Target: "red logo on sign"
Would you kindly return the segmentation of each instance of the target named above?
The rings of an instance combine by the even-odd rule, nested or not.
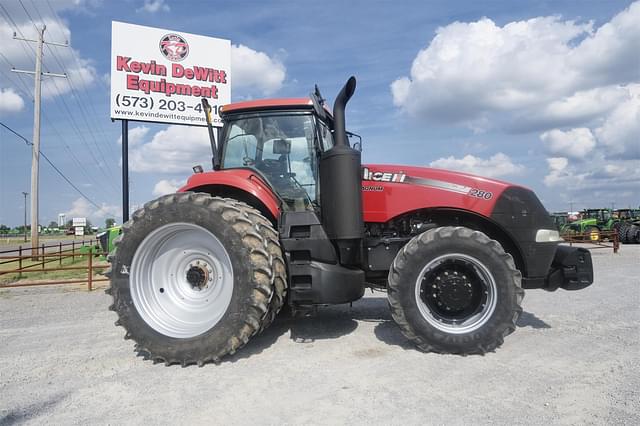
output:
[[[189,48],[188,44],[184,38],[177,34],[167,34],[161,38],[159,45],[160,50],[163,55],[169,60],[175,62],[181,61],[186,58],[189,52]]]

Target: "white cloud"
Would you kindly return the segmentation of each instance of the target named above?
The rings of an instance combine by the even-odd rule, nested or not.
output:
[[[640,180],[640,60],[637,55],[640,44],[640,1],[636,1],[599,27],[592,22],[566,20],[558,16],[540,17],[498,25],[488,18],[466,23],[456,22],[438,29],[435,36],[426,47],[418,52],[408,74],[395,80],[390,86],[394,104],[411,117],[448,124],[459,124],[478,132],[501,128],[511,132],[538,132],[548,154],[545,184],[572,196],[600,194],[615,199],[630,191],[637,193]],[[491,167],[483,167],[483,158],[467,156],[462,158],[449,157],[438,160],[432,165],[485,174],[492,173]]]
[[[174,193],[182,186],[184,185],[184,181],[173,179],[163,179],[156,183],[152,192],[154,196],[159,197],[163,195]]]
[[[436,160],[430,163],[431,167],[454,170],[489,177],[500,177],[508,175],[515,175],[521,173],[524,169],[523,165],[514,164],[510,158],[503,153],[498,153],[486,159],[471,155],[467,155],[461,158],[456,158],[452,156]]]
[[[264,95],[271,95],[281,88],[286,76],[286,69],[284,65],[278,58],[270,57],[265,53],[254,50],[246,46],[241,45],[232,45],[231,50],[231,63],[233,74],[232,86],[250,90],[254,89],[259,91]]]
[[[24,102],[21,96],[16,93],[11,87],[6,89],[0,89],[0,114],[5,113],[10,113],[17,112],[21,111],[24,107]]]
[[[151,140],[147,142],[137,141],[130,150],[129,157],[130,169],[135,172],[148,173],[189,174],[194,165],[199,164],[206,168],[211,164],[211,149],[207,129],[203,127],[170,125],[166,130],[162,130],[154,134]]]
[[[629,85],[628,92],[629,96],[626,100],[618,105],[605,120],[601,126],[594,130],[599,142],[601,142],[608,156],[614,156],[632,159],[640,159],[640,84]]]
[[[609,114],[603,117],[599,126],[594,129],[584,128],[576,128],[566,131],[556,129],[543,133],[540,137],[554,157],[547,159],[549,171],[543,182],[548,186],[565,186],[570,191],[596,188],[609,191],[613,197],[625,188],[637,191],[640,178],[640,84],[632,84],[625,88],[626,96]],[[554,158],[559,155],[566,158]],[[569,159],[580,160],[572,162]]]
[[[594,149],[596,145],[596,141],[590,129],[586,128],[575,128],[568,131],[564,131],[556,129],[542,133],[540,138],[546,145],[551,154],[575,158],[584,158],[590,154]]]
[[[149,126],[141,125],[143,126],[134,127],[129,129],[128,138],[128,144],[130,149],[139,145],[144,142],[150,130]],[[117,141],[118,145],[122,145],[122,136],[120,136]]]
[[[74,217],[85,217],[90,219],[95,226],[99,226],[104,219],[108,217],[121,217],[121,208],[118,206],[101,203],[99,209],[93,205],[84,198],[80,197],[73,201],[70,210],[64,213],[67,218],[70,219]]]
[[[44,71],[55,73],[67,73],[67,78],[52,77],[43,79],[42,84],[42,95],[45,100],[71,92],[71,86],[77,90],[91,86],[97,78],[97,72],[91,61],[81,57],[79,52],[70,47],[61,47],[53,45],[47,45],[44,50],[44,58],[43,63]],[[17,32],[18,37],[37,40],[38,36],[34,26],[21,9],[16,9],[13,15],[16,23],[16,28],[10,27],[4,20],[0,26],[0,46],[2,46],[2,53],[15,68],[30,71],[34,71],[34,59],[31,49],[35,49],[35,44],[13,39],[13,32]],[[48,7],[39,9],[42,23],[46,24],[45,40],[63,43],[67,41],[71,42],[71,32],[67,24],[63,21],[54,17]],[[51,6],[57,9],[73,6],[68,4],[55,4]],[[8,4],[9,13],[14,12]],[[31,91],[32,84],[28,84]]]
[[[570,175],[566,170],[568,163],[568,159],[564,157],[552,157],[546,159],[549,170],[549,174],[544,178],[544,183],[548,186],[552,186],[563,179]]]
[[[145,0],[144,5],[140,8],[135,11],[142,12],[155,13],[159,11],[167,12],[171,10],[168,4],[166,4],[165,0]]]
[[[430,44],[418,53],[412,64],[409,76],[399,78],[391,84],[394,104],[412,116],[444,122],[470,124],[484,118],[506,121],[506,126],[525,127],[534,125],[541,129],[579,124],[613,108],[616,100],[616,86],[638,81],[639,75],[637,48],[640,38],[640,2],[636,2],[595,31],[592,22],[563,21],[559,16],[534,18],[529,20],[512,22],[500,27],[488,18],[469,23],[458,22],[439,28]]]
[[[584,91],[580,91],[553,101],[537,110],[532,109],[525,112],[526,116],[520,114],[509,127],[513,130],[520,131],[561,126],[570,126],[589,122],[606,114],[628,97],[628,89],[623,86],[607,86]]]
[[[625,198],[625,193],[632,191],[637,194],[638,184],[640,180],[640,160],[608,160],[600,153],[589,159],[587,166],[586,162],[572,163],[569,158],[561,157],[547,158],[548,173],[543,180],[547,187],[560,188],[568,193],[575,194],[587,194],[591,203],[599,197],[607,197],[607,200],[615,200]]]

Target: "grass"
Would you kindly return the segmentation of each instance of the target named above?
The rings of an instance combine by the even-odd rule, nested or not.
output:
[[[29,259],[23,259],[23,268],[32,265],[37,265],[26,270],[34,272],[10,273],[0,275],[0,286],[10,284],[42,281],[65,280],[87,279],[87,274],[88,260],[87,256],[79,256],[74,259],[71,257],[63,258],[61,263],[54,257],[45,259],[52,261],[45,264],[45,268],[70,267],[68,266],[81,267],[86,269],[53,271],[45,272],[41,271],[41,261],[34,262]],[[95,257],[92,260],[93,268],[95,269],[94,274],[104,271],[108,267],[108,263]],[[5,271],[18,269],[19,264],[16,260],[15,262],[0,265],[0,272]]]
[[[85,240],[86,241],[95,240],[95,235],[88,235],[80,236],[76,237],[75,235],[40,235],[39,238],[40,244],[45,243],[52,240],[57,241],[68,241],[70,242],[74,240],[79,241]],[[16,237],[0,237],[0,244],[11,244],[13,245],[22,243],[26,245],[30,244],[31,240],[29,235],[26,242],[24,241],[24,237],[21,235]]]

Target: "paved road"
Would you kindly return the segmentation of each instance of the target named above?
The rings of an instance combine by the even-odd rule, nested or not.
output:
[[[518,329],[495,354],[464,357],[421,353],[409,346],[389,316],[383,293],[372,294],[350,307],[336,307],[322,310],[316,318],[303,320],[280,318],[266,331],[221,365],[208,365],[203,368],[154,365],[134,356],[131,342],[122,340],[123,330],[114,326],[115,314],[106,309],[111,299],[100,291],[91,292],[61,287],[0,290],[0,423],[103,424],[385,424],[640,424],[640,261],[640,246],[624,246],[618,256],[606,250],[594,250],[597,283],[584,291],[547,293],[543,291],[528,291]]]

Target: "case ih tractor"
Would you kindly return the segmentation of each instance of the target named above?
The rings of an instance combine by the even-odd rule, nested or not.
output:
[[[558,245],[562,241],[550,216],[532,191],[517,185],[451,171],[395,165],[362,165],[359,147],[350,146],[345,126],[345,107],[357,84],[352,76],[338,95],[331,114],[317,89],[309,98],[249,101],[225,106],[222,115],[224,124],[218,145],[212,137],[213,171],[203,172],[200,166],[179,191],[147,203],[125,223],[110,258],[111,293],[118,324],[126,328],[125,338],[135,340],[137,353],[155,362],[203,365],[235,352],[270,324],[285,303],[294,312],[308,313],[318,306],[349,303],[361,298],[368,287],[387,290],[390,312],[403,334],[421,350],[457,354],[482,354],[503,344],[503,338],[515,330],[525,289],[575,290],[587,287],[593,280],[591,257],[586,249]]]

